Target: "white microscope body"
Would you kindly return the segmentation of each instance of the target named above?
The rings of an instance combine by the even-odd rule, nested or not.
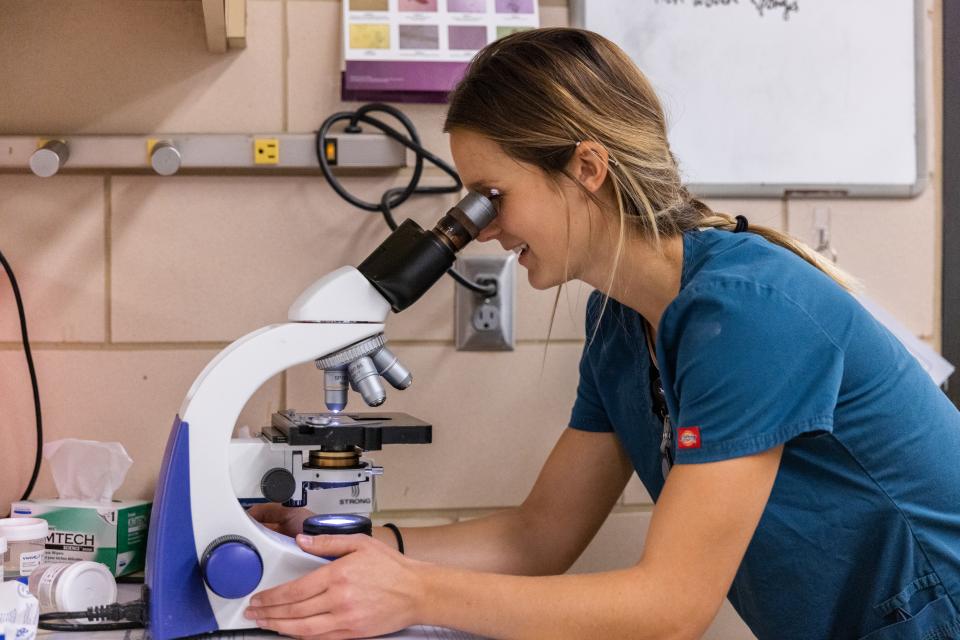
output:
[[[155,640],[164,640],[223,630],[251,628],[256,624],[242,616],[252,595],[305,574],[328,561],[302,552],[291,538],[272,531],[248,517],[238,498],[263,496],[256,487],[262,468],[278,455],[275,448],[251,439],[230,444],[234,428],[246,401],[270,378],[293,366],[342,354],[353,360],[355,346],[381,335],[388,312],[405,308],[426,291],[452,264],[454,254],[497,214],[485,197],[471,193],[446,215],[433,231],[426,232],[408,220],[358,268],[344,266],[315,282],[290,306],[287,323],[268,326],[242,337],[218,354],[197,377],[178,412],[166,449],[154,501],[148,544],[146,595],[148,602],[148,634]],[[370,466],[332,471],[323,478],[343,479],[345,485],[366,483],[368,492],[378,468]]]

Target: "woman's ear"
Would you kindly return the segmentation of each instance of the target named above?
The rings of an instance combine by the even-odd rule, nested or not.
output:
[[[568,174],[576,178],[589,192],[597,192],[605,182],[608,172],[609,154],[605,147],[593,141],[582,141],[577,146],[567,166]]]

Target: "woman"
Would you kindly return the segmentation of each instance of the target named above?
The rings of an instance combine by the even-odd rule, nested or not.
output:
[[[399,554],[391,530],[364,536],[298,538],[308,552],[341,558],[303,578],[257,595],[248,613],[261,627],[296,636],[342,638],[381,634],[418,622],[453,627],[496,638],[696,638],[704,632],[727,596],[758,638],[960,638],[960,415],[901,345],[848,294],[843,274],[783,234],[712,212],[684,189],[668,145],[663,110],[647,81],[620,49],[598,35],[574,29],[544,29],[511,35],[482,50],[451,98],[446,124],[457,169],[468,187],[497,198],[500,215],[480,236],[517,251],[532,285],[543,290],[579,278],[596,288],[587,310],[588,333],[571,420],[522,506],[485,518],[447,526],[403,530],[406,555]],[[635,470],[656,502],[643,556],[631,569],[587,575],[562,575],[591,540]],[[262,510],[257,516],[294,532],[304,514]]]

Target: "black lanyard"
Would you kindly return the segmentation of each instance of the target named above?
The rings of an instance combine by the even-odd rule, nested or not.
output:
[[[672,429],[664,392],[658,368],[650,361],[650,376],[651,396],[653,413],[658,417],[662,424],[662,431],[659,449],[661,458],[661,472],[665,481],[674,462],[672,448]]]
[[[649,366],[650,392],[652,409],[654,414],[662,423],[661,441],[659,447],[661,462],[661,471],[665,481],[674,461],[672,447],[672,428],[664,391],[659,371],[653,359],[654,346],[650,337],[650,331],[648,323],[644,319],[643,326],[645,340],[647,344],[650,361]]]

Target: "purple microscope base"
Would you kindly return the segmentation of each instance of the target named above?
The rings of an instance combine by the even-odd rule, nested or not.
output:
[[[176,416],[165,452],[153,503],[148,541],[146,576],[145,582],[148,602],[147,635],[153,640],[167,640],[217,631],[218,626],[208,600],[196,555],[191,512],[189,460],[189,425]]]

